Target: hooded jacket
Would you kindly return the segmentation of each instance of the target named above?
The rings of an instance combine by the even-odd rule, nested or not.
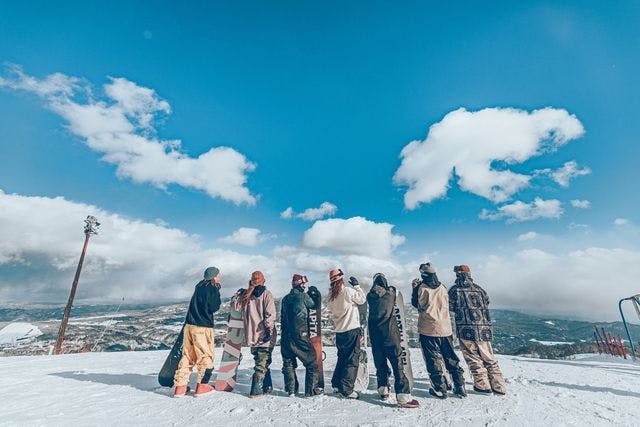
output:
[[[327,300],[327,306],[331,313],[331,316],[335,326],[334,331],[338,333],[346,332],[360,327],[360,319],[358,306],[364,304],[366,300],[364,292],[360,286],[352,287],[343,286],[342,291],[338,294],[334,300]]]
[[[372,287],[367,296],[367,301],[369,306],[368,325],[372,346],[382,346],[380,347],[395,346],[400,347],[400,336],[396,322],[393,318],[394,306],[396,298],[396,292],[395,288],[388,286],[386,277],[378,275],[375,279]]]
[[[218,310],[221,304],[220,295],[220,285],[208,280],[201,280],[195,287],[194,293],[191,299],[185,321],[186,324],[198,326],[214,328],[214,315]]]
[[[298,339],[309,340],[309,325],[308,321],[309,315],[309,310],[315,308],[315,304],[312,298],[306,293],[302,287],[295,287],[282,299],[281,306],[281,321],[282,339]]]
[[[439,281],[434,273],[423,275],[421,283],[413,288],[412,297],[412,305],[419,311],[418,326],[419,334],[434,337],[445,337],[453,335],[449,309],[449,297],[446,288]]]
[[[481,287],[474,283],[469,273],[462,273],[457,276],[456,283],[449,291],[449,306],[452,313],[454,313],[458,338],[471,341],[492,341],[492,323],[489,310],[489,298],[486,292]]]
[[[239,292],[232,298],[231,305],[234,310],[238,310],[242,312],[245,331],[245,342],[248,347],[271,347],[275,346],[277,336],[277,332],[275,328],[276,310],[274,298],[272,294],[263,284],[255,287],[249,301],[243,307],[242,298],[245,293]],[[266,343],[263,340],[266,331],[270,331],[270,339]]]

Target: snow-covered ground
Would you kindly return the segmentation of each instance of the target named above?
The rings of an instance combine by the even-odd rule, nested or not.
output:
[[[281,359],[279,349],[274,350],[274,382],[276,389],[273,395],[253,400],[247,398],[253,360],[246,350],[239,373],[239,385],[234,393],[217,392],[204,398],[171,399],[171,390],[157,387],[156,375],[166,356],[167,351],[108,353],[90,353],[56,356],[29,356],[0,358],[0,369],[4,384],[0,391],[0,425],[238,425],[385,425],[637,425],[640,418],[640,366],[598,355],[563,361],[533,359],[499,355],[499,360],[508,382],[509,394],[503,397],[479,395],[471,391],[465,400],[452,398],[442,401],[427,396],[428,382],[420,352],[416,348],[412,352],[415,381],[414,393],[422,406],[418,409],[401,409],[379,401],[375,392],[375,376],[371,377],[370,390],[358,401],[348,401],[329,395],[306,399],[286,397],[282,391]],[[325,375],[328,384],[335,362],[335,348],[326,348]],[[221,350],[216,348],[216,361],[221,357]]]
[[[38,327],[29,323],[21,322],[13,322],[0,329],[0,345],[12,345],[21,342],[28,342],[42,335],[42,333]]]

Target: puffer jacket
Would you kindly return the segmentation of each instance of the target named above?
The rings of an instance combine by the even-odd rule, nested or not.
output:
[[[372,346],[384,347],[395,346],[400,347],[400,336],[397,323],[393,317],[394,307],[396,296],[396,292],[395,288],[388,286],[386,278],[382,276],[377,276],[370,291],[367,296],[367,301],[369,306],[368,323],[369,332]]]
[[[309,310],[315,308],[315,304],[312,298],[300,287],[295,287],[282,299],[281,306],[281,324],[282,340],[290,339],[299,340],[297,339],[309,340]]]
[[[424,277],[421,283],[413,288],[412,297],[412,305],[419,311],[418,326],[419,334],[434,337],[445,337],[453,335],[449,309],[449,299],[446,287],[440,283],[434,275],[435,280],[428,280]]]
[[[275,327],[276,311],[275,302],[272,293],[263,286],[256,286],[249,301],[243,307],[242,299],[245,289],[241,290],[232,298],[231,303],[232,308],[243,312],[243,320],[245,331],[245,342],[248,347],[274,347],[277,339],[277,332]],[[263,339],[267,330],[270,334],[270,339],[264,343]]]
[[[340,333],[350,331],[354,329],[360,328],[360,318],[358,306],[363,304],[366,300],[364,292],[360,286],[350,287],[345,286],[334,300],[328,300],[327,307],[330,311],[335,327],[334,329],[336,333]]]
[[[493,336],[492,331],[492,323],[489,310],[489,298],[486,292],[481,287],[474,283],[469,274],[460,274],[456,280],[456,284],[449,290],[449,306],[452,313],[454,313],[458,338],[471,341],[492,341]]]

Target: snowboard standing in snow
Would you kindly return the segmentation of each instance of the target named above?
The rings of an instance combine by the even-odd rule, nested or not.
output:
[[[413,389],[413,378],[412,367],[410,357],[410,350],[408,342],[408,331],[406,327],[406,321],[404,307],[404,300],[402,294],[399,290],[396,290],[396,299],[394,305],[393,315],[398,327],[398,329],[400,336],[402,352],[400,358],[404,372],[409,382],[410,389]]]
[[[310,310],[309,311],[309,333],[310,341],[315,351],[317,366],[317,375],[318,379],[317,386],[320,389],[324,390],[325,386],[324,381],[323,365],[324,355],[322,348],[322,330],[321,326],[322,320],[322,298],[320,293],[315,286],[309,286],[307,293],[315,303],[315,308]]]
[[[368,345],[367,338],[367,326],[366,328],[368,313],[368,304],[365,303],[359,306],[358,305],[360,322],[362,330],[361,344],[358,371],[354,386],[354,390],[358,392],[362,392],[368,389],[369,383],[369,371],[367,349]]]
[[[244,325],[241,311],[231,309],[229,315],[226,340],[224,345],[222,359],[215,383],[215,389],[219,391],[232,391],[236,384],[237,374],[238,367],[242,358],[241,350],[244,337]]]
[[[161,386],[166,387],[173,387],[174,383],[174,377],[180,361],[182,357],[182,348],[184,333],[184,324],[176,340],[158,375],[158,381]]]

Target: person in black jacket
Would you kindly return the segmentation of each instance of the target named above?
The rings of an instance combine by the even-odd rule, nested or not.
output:
[[[214,313],[218,311],[220,306],[220,283],[221,275],[219,269],[215,267],[208,267],[204,273],[204,279],[197,284],[189,305],[184,327],[184,335],[182,347],[182,356],[174,377],[175,388],[174,397],[182,397],[190,391],[187,385],[192,370],[195,364],[198,370],[198,378],[195,395],[199,396],[211,393],[214,388],[208,384],[208,378],[203,381],[203,377],[209,377],[213,368],[214,346]]]
[[[302,362],[306,370],[305,381],[305,395],[310,396],[321,394],[322,390],[317,387],[317,365],[315,351],[310,341],[309,320],[309,310],[317,307],[314,301],[305,291],[305,284],[309,282],[306,277],[295,273],[292,280],[292,290],[281,301],[281,351],[283,362],[282,371],[284,378],[285,391],[290,397],[294,397],[298,391],[298,381],[296,375],[297,362],[296,358]]]
[[[369,333],[376,371],[378,391],[383,401],[389,398],[389,378],[390,372],[388,362],[391,366],[395,380],[394,387],[398,404],[404,407],[418,407],[418,401],[411,398],[411,391],[409,381],[404,372],[401,360],[402,351],[400,334],[397,323],[393,318],[396,295],[396,289],[388,284],[384,275],[379,273],[374,276],[373,285],[367,296],[367,300],[369,307],[368,323]]]

